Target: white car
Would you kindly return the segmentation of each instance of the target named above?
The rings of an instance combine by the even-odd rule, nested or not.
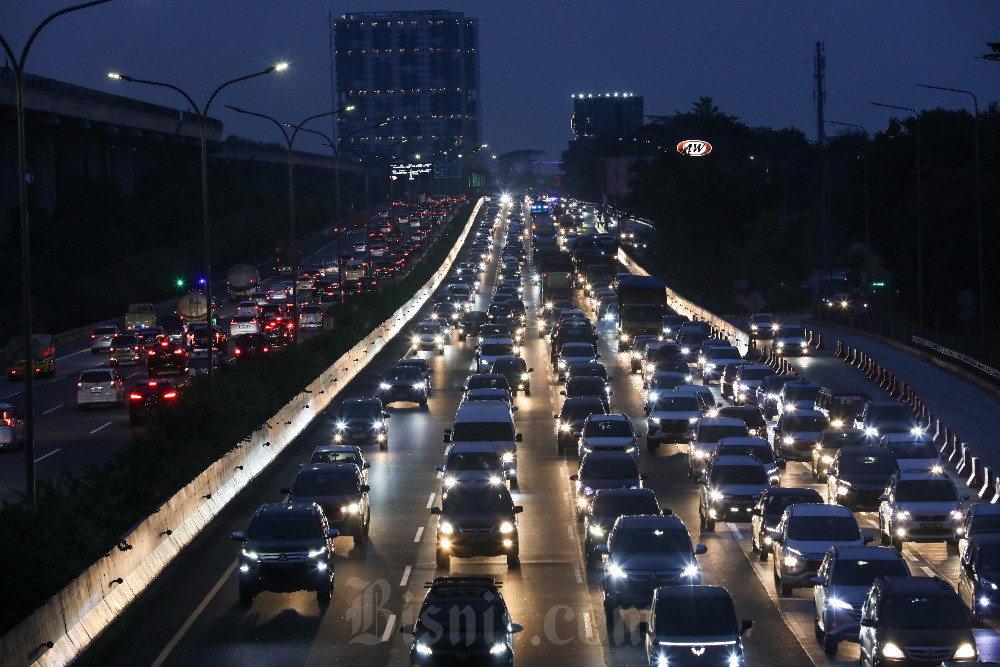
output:
[[[578,435],[578,458],[582,461],[583,457],[593,451],[623,451],[638,459],[639,453],[637,438],[640,434],[635,432],[632,423],[626,414],[609,414],[607,415],[592,415],[586,419]]]
[[[238,313],[232,317],[230,322],[229,331],[230,336],[234,336],[244,334],[260,333],[260,326],[256,318],[256,314],[252,315],[248,313],[242,314]]]
[[[125,391],[123,381],[116,370],[108,368],[98,368],[83,371],[78,379],[77,388],[77,405],[80,410],[84,410],[94,405],[103,405],[113,407],[119,407],[125,404]]]
[[[246,301],[243,301],[239,303],[235,314],[242,316],[251,316],[256,317],[258,314],[258,305],[257,301],[250,300]]]
[[[443,327],[436,321],[427,320],[418,322],[411,337],[411,345],[414,350],[435,350],[442,354],[444,349],[445,341]]]

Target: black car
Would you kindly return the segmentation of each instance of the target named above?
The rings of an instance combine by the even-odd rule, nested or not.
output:
[[[366,546],[370,527],[369,485],[365,484],[362,470],[355,463],[325,463],[300,467],[291,487],[282,488],[280,492],[287,495],[286,501],[293,503],[316,503],[322,508],[331,528],[337,529],[341,535],[352,535],[356,546]]]
[[[599,545],[607,544],[608,535],[619,517],[627,515],[661,515],[661,510],[654,492],[650,489],[630,489],[601,489],[595,492],[590,510],[585,518],[584,533],[584,562],[589,565],[600,560],[600,555],[596,550]]]
[[[210,327],[203,323],[189,323],[187,329],[185,340],[190,350],[206,350],[213,347],[225,353],[228,348],[228,338],[219,328],[214,326]]]
[[[756,403],[760,407],[766,418],[770,419],[778,414],[777,405],[779,395],[785,384],[796,379],[799,376],[787,375],[771,375],[762,380],[756,391]]]
[[[718,409],[718,417],[735,418],[741,419],[746,423],[750,436],[765,438],[767,437],[767,422],[761,410],[755,405],[747,406],[731,406],[723,407]]]
[[[451,557],[464,558],[479,556],[506,556],[508,568],[515,568],[520,566],[517,514],[523,511],[522,506],[515,506],[506,485],[486,482],[457,485],[451,489],[443,500],[441,507],[432,507],[430,513],[438,516],[436,544],[436,565],[440,568],[449,568]]]
[[[426,359],[419,357],[403,358],[396,362],[395,366],[410,366],[419,368],[426,382],[428,396],[432,395],[432,378],[433,370]]]
[[[593,376],[579,376],[566,382],[565,389],[559,392],[568,398],[583,396],[597,397],[603,404],[606,412],[610,412],[610,395],[613,393],[609,386],[599,377]]]
[[[481,326],[488,321],[488,314],[483,311],[473,310],[464,313],[460,318],[458,327],[459,337],[459,341],[464,341],[467,336],[479,336]]]
[[[428,390],[426,381],[420,369],[410,366],[394,366],[389,368],[378,378],[379,384],[374,396],[387,406],[394,402],[401,401],[418,403],[420,407],[426,407]]]
[[[741,636],[754,625],[748,618],[738,622],[733,598],[724,587],[695,585],[662,587],[654,592],[651,607],[650,621],[638,624],[641,640],[646,649],[646,658],[649,665],[745,665]]]
[[[570,477],[576,487],[576,514],[578,520],[582,520],[591,510],[594,494],[601,489],[617,489],[642,488],[645,475],[640,473],[635,458],[629,453],[622,451],[594,451],[584,455],[579,464],[578,472]]]
[[[255,512],[245,533],[240,531],[232,533],[232,539],[243,543],[239,558],[239,603],[248,607],[260,591],[291,592],[302,590],[314,591],[321,606],[329,603],[334,585],[334,540],[339,531],[330,528],[323,510],[316,503],[274,503],[261,505]]]
[[[168,372],[185,375],[188,371],[189,353],[182,345],[167,340],[163,340],[146,352],[148,366],[147,371],[150,378],[154,378]]]
[[[1000,534],[992,533],[979,533],[968,540],[967,546],[961,558],[957,591],[977,622],[987,618],[996,617],[1000,608],[1000,593],[998,587],[1000,576]]]
[[[371,444],[378,443],[382,449],[387,449],[388,427],[386,421],[390,416],[384,412],[382,401],[376,398],[348,398],[343,401],[334,416],[334,441],[355,444]]]
[[[890,479],[899,469],[896,459],[889,448],[864,446],[841,447],[834,459],[834,463],[828,471],[828,501],[848,507],[855,511],[878,509],[881,496],[886,488]]]
[[[253,359],[258,359],[270,352],[270,348],[267,337],[263,334],[259,333],[247,333],[245,334],[240,334],[234,337],[234,353],[236,361],[245,361]]]
[[[490,367],[490,374],[500,374],[506,377],[513,395],[516,395],[518,391],[523,391],[526,396],[530,396],[531,391],[530,378],[530,373],[533,372],[533,368],[528,368],[523,358],[511,355],[508,355],[497,358]]]
[[[489,576],[465,576],[461,577],[436,577],[430,584],[415,624],[404,624],[399,628],[401,633],[414,636],[410,652],[410,665],[460,664],[477,664],[514,666],[514,634],[523,631],[522,626],[513,623],[496,581]]]
[[[469,376],[463,388],[466,391],[485,388],[496,389],[503,389],[512,394],[512,390],[510,384],[505,375],[498,373],[476,373]]]
[[[767,561],[769,554],[772,550],[772,535],[781,519],[785,508],[793,504],[810,503],[820,504],[824,502],[818,491],[809,488],[779,487],[771,487],[764,490],[751,512],[751,550],[757,553],[760,561]]]
[[[150,379],[140,381],[130,390],[128,403],[129,407],[129,418],[130,424],[135,425],[147,422],[164,404],[175,401],[178,395],[179,382],[173,379]]]
[[[550,361],[554,363],[563,345],[571,342],[590,343],[596,347],[598,338],[596,331],[592,326],[568,325],[561,326],[551,335]]]
[[[569,365],[564,373],[567,381],[574,377],[590,376],[599,377],[606,383],[610,383],[614,378],[608,375],[606,367],[599,362],[578,362]]]
[[[562,455],[567,447],[572,447],[578,440],[574,433],[581,431],[584,421],[592,414],[604,415],[609,413],[603,402],[599,397],[587,396],[566,398],[563,403],[560,412],[552,415],[556,421],[557,443],[557,452]]]

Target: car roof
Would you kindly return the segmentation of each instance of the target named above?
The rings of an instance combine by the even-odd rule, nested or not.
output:
[[[345,404],[349,403],[354,404],[372,404],[381,405],[381,400],[376,398],[358,397],[351,397],[343,400],[341,404]]]
[[[581,461],[581,468],[586,461],[600,461],[605,460],[614,461],[627,460],[635,462],[635,458],[627,452],[621,451],[598,450],[586,453]]]
[[[973,515],[986,514],[1000,514],[1000,504],[986,503],[977,503],[970,506],[969,510]]]
[[[788,516],[847,516],[854,518],[853,511],[844,506],[838,505],[806,503],[789,505],[784,511]]]
[[[872,546],[833,546],[830,550],[838,560],[885,560],[887,561],[900,560],[904,557],[901,554],[890,547]]]
[[[763,467],[763,464],[757,459],[748,455],[721,455],[711,464],[713,467],[742,466]]]
[[[319,515],[319,506],[313,502],[286,502],[282,503],[267,503],[260,505],[253,516],[292,515],[296,516],[307,515]]]
[[[915,577],[894,576],[890,577],[877,577],[873,584],[885,593],[892,596],[933,595],[956,596],[955,591],[947,582],[938,577]]]
[[[704,598],[726,599],[731,600],[732,596],[724,587],[718,586],[696,585],[688,586],[674,586],[658,588],[655,593],[658,600],[668,600],[680,602],[686,601],[695,597]]]
[[[820,498],[819,502],[823,502],[822,498],[817,490],[806,487],[772,487],[766,491],[768,495],[773,496],[811,495],[814,493]]]
[[[510,338],[487,338],[480,341],[480,346],[488,344],[508,344],[513,345],[513,340]]]
[[[681,519],[675,515],[666,515],[644,514],[642,515],[625,515],[619,518],[615,524],[615,529],[630,528],[659,528],[687,530]],[[604,493],[609,490],[600,490],[596,493]]]
[[[623,421],[631,423],[630,419],[627,415],[620,413],[615,414],[593,414],[588,417],[588,421]]]
[[[317,473],[328,472],[339,470],[348,470],[356,474],[360,472],[360,468],[356,463],[348,462],[330,462],[326,463],[318,463],[306,464],[298,469],[297,474],[308,473],[313,472]]]
[[[455,421],[511,421],[511,406],[505,401],[474,401],[472,402],[465,402],[460,405],[456,413]]]
[[[718,441],[717,446],[742,446],[740,447],[752,446],[770,448],[771,446],[765,439],[758,437],[723,437]]]
[[[838,452],[838,456],[842,457],[878,455],[883,454],[889,456],[894,456],[892,452],[889,448],[873,444],[869,445],[854,445],[840,448]]]
[[[783,413],[782,417],[794,418],[795,417],[810,417],[825,418],[825,415],[820,411],[813,409],[796,409],[796,410]]]
[[[914,471],[901,471],[896,474],[897,481],[914,481],[951,480],[948,476],[942,473],[935,473],[928,470],[924,471]]]
[[[699,426],[746,426],[745,422],[741,419],[716,417],[712,418],[708,417],[704,417],[699,420]]]
[[[352,452],[361,453],[360,447],[356,445],[337,443],[327,444],[319,445],[314,448],[313,453],[320,452]]]

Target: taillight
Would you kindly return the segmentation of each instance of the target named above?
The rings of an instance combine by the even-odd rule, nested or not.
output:
[[[140,400],[143,398],[141,394],[134,393],[130,393],[130,397],[129,395],[130,400]]]
[[[92,339],[95,339],[96,337],[95,333],[94,335],[93,333],[91,336]]]
[[[82,382],[78,382],[77,384],[78,388],[82,388]]]
[[[238,348],[235,348],[234,353],[236,356],[240,355],[242,351]]]
[[[155,351],[153,350],[148,350],[148,355],[151,356],[155,355]]]
[[[184,353],[185,352],[181,349],[179,348],[174,350],[173,354],[178,355],[180,355]]]
[[[175,398],[177,395],[175,391],[170,391],[172,392],[167,392],[163,394],[162,398],[167,399]]]

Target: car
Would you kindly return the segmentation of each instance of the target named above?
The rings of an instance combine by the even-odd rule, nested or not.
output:
[[[125,402],[125,390],[123,380],[114,369],[96,368],[84,371],[80,374],[77,384],[77,392],[76,401],[79,410],[84,410],[94,405],[101,405],[113,407],[122,407]]]
[[[661,443],[678,443],[684,441],[685,435],[700,418],[702,414],[702,404],[695,395],[673,391],[661,391],[655,398],[647,403],[644,409],[647,415],[647,450],[655,451]]]
[[[773,450],[768,442],[763,438],[752,436],[747,438],[737,437],[727,437],[719,440],[710,460],[715,461],[719,456],[737,455],[750,456],[759,461],[764,467],[769,481],[772,486],[780,486],[780,471],[785,468],[785,460],[774,457]]]
[[[523,511],[522,506],[514,505],[507,486],[490,482],[482,483],[471,483],[454,486],[442,500],[442,507],[432,507],[430,512],[438,517],[436,532],[436,567],[443,569],[449,568],[451,557],[464,558],[479,556],[506,556],[508,568],[518,568],[520,564],[517,514]]]
[[[573,397],[584,396],[590,396],[599,398],[604,405],[605,412],[610,412],[610,396],[614,391],[598,377],[594,376],[579,376],[567,382],[564,389],[560,391],[560,395],[564,396],[568,399]]]
[[[900,551],[904,542],[944,542],[957,550],[965,514],[964,505],[969,499],[969,494],[959,492],[953,481],[946,475],[939,472],[897,471],[891,477],[880,497],[879,512],[879,525],[883,546],[892,546]]]
[[[428,397],[433,393],[432,382],[433,369],[430,366],[427,360],[419,357],[402,358],[396,362],[395,366],[410,366],[419,368],[426,382]]]
[[[855,643],[859,642],[860,620],[863,603],[876,578],[883,576],[907,577],[911,574],[904,558],[893,550],[883,547],[861,546],[835,546],[828,550],[815,578],[813,591],[814,605],[814,624],[817,642],[828,656],[836,655],[839,642],[844,641]]]
[[[0,402],[0,451],[18,449],[24,447],[24,421],[17,409],[11,403]]]
[[[686,323],[690,322],[690,319],[686,316],[674,313],[663,316],[662,324],[662,332],[664,341],[675,341],[679,327]]]
[[[112,368],[125,364],[129,364],[136,365],[141,363],[143,358],[142,347],[136,335],[132,333],[124,333],[116,336],[112,338],[109,348],[109,363]]]
[[[622,451],[638,458],[639,450],[636,439],[642,435],[636,432],[628,416],[624,414],[592,415],[586,418],[580,431],[573,434],[579,438],[578,445],[578,459],[582,459],[586,454],[596,451]]]
[[[831,426],[821,432],[819,438],[812,449],[811,458],[811,471],[814,479],[819,482],[825,482],[827,478],[827,471],[834,463],[837,452],[844,447],[869,445],[873,443],[866,431],[849,427],[835,427]]]
[[[730,522],[749,522],[751,518],[751,511],[763,491],[771,486],[767,472],[763,464],[754,457],[743,455],[721,455],[708,465],[705,475],[698,480],[701,486],[699,494],[699,516],[702,531],[713,532],[717,521],[722,520]]]
[[[944,664],[951,662],[979,662],[979,655],[971,626],[971,620],[959,596],[947,582],[937,577],[900,577],[877,577],[863,603],[860,620],[860,665],[867,667],[889,664],[903,665]]]
[[[492,443],[484,442],[463,442],[450,444],[446,450],[444,464],[436,466],[436,471],[442,475],[442,498],[458,484],[479,483],[506,484],[506,475],[500,454]]]
[[[570,476],[570,480],[575,482],[576,510],[577,520],[583,520],[584,516],[590,512],[594,492],[599,489],[610,488],[642,488],[645,475],[639,473],[635,457],[627,453],[618,451],[598,451],[585,455],[579,465],[578,472]]]
[[[855,510],[876,510],[880,505],[880,499],[892,477],[899,470],[894,455],[886,448],[870,446],[841,447],[835,457],[833,465],[827,470],[827,502],[836,503]]]
[[[272,348],[284,346],[288,344],[294,337],[295,324],[291,316],[285,315],[273,315],[264,320],[263,332],[267,337],[268,341]]]
[[[729,346],[725,347],[714,347],[706,351],[703,361],[699,364],[702,378],[705,385],[720,380],[722,368],[727,365],[744,365],[745,363],[738,349]]]
[[[568,382],[574,377],[592,376],[601,378],[607,385],[615,378],[608,375],[607,370],[603,364],[594,361],[592,362],[582,362],[570,364],[566,370],[565,377]]]
[[[786,507],[775,530],[771,535],[773,550],[773,578],[776,591],[780,597],[789,597],[795,587],[813,587],[815,577],[828,549],[834,546],[863,546],[872,540],[873,536],[867,533],[863,534],[853,513],[848,508],[836,505],[796,504]]]
[[[156,378],[168,372],[186,375],[188,371],[190,356],[188,351],[183,345],[165,339],[146,352],[147,365],[147,373],[150,378]]]
[[[661,511],[654,492],[649,489],[602,489],[595,492],[591,510],[585,517],[584,532],[584,562],[588,566],[600,561],[602,554],[596,550],[598,546],[607,544],[608,535],[619,517],[627,515],[667,515],[671,514],[670,510]]]
[[[643,334],[635,336],[627,350],[628,357],[630,361],[630,367],[632,372],[641,372],[642,370],[646,346],[659,341],[657,335]]]
[[[735,405],[718,408],[716,415],[723,418],[737,418],[743,420],[747,427],[750,436],[754,437],[763,438],[767,438],[767,421],[763,414],[756,405],[751,404],[749,405]]]
[[[506,398],[497,400],[505,400],[509,405],[513,405],[513,394],[506,376],[498,373],[474,373],[468,377],[462,388],[465,397],[471,391],[477,389],[500,389],[506,392]]]
[[[604,415],[608,412],[602,399],[596,396],[579,396],[567,398],[564,402],[559,413],[554,414],[558,454],[563,454],[567,448],[579,438],[575,434],[581,431],[585,420],[592,415]]]
[[[817,410],[803,409],[797,409],[793,411],[785,411],[780,415],[774,428],[772,441],[775,455],[790,460],[797,460],[802,461],[811,460],[813,451],[821,435],[830,425],[827,417]]]
[[[758,313],[751,316],[748,323],[751,340],[760,339],[773,339],[774,331],[781,328],[776,319],[771,313]]]
[[[133,330],[129,332],[134,334],[139,342],[140,346],[144,349],[149,349],[155,346],[158,342],[169,339],[163,327],[159,326],[151,326]]]
[[[1000,533],[1000,504],[984,503],[975,503],[966,508],[960,533],[961,537],[959,541],[959,554],[963,554],[967,546],[969,539],[976,535],[991,533]]]
[[[192,351],[205,350],[212,348],[218,349],[224,353],[228,351],[228,338],[218,327],[214,326],[210,327],[203,322],[190,322],[187,326],[185,337],[188,349]]]
[[[504,472],[512,488],[517,488],[518,483],[517,464],[517,443],[522,441],[523,437],[521,433],[517,433],[513,420],[513,413],[517,408],[504,401],[476,401],[462,403],[457,410],[453,427],[444,430],[444,443],[489,443],[499,454],[504,467]]]
[[[172,378],[142,380],[136,383],[129,392],[129,418],[130,424],[135,425],[147,422],[165,404],[175,402],[179,394],[179,381]]]
[[[879,439],[879,445],[888,448],[894,455],[901,471],[938,471],[942,470],[940,455],[930,436],[924,433],[915,434],[911,433],[885,433]]]
[[[618,610],[630,608],[648,609],[657,588],[679,586],[684,587],[701,584],[701,571],[695,557],[708,551],[704,545],[693,546],[687,529],[683,522],[669,510],[653,511],[655,500],[647,497],[641,501],[648,512],[636,513],[628,512],[615,518],[607,532],[609,536],[594,547],[596,554],[605,560],[603,586],[604,609],[608,628],[613,630]],[[610,508],[613,514],[619,498],[630,499],[648,490],[615,491],[603,490],[598,492],[598,500],[601,495],[614,494],[615,501]]]
[[[775,415],[779,416],[787,412],[803,410],[814,410],[817,398],[823,387],[818,383],[802,377],[796,377],[783,384],[777,395]]]
[[[910,407],[904,403],[896,401],[873,402],[865,403],[861,414],[854,422],[855,428],[866,429],[874,438],[888,433],[903,433],[920,434],[925,431]]]
[[[363,483],[368,485],[368,472],[371,464],[365,458],[361,450],[357,445],[339,443],[318,445],[310,456],[308,463],[300,464],[300,468],[310,465],[341,463],[348,463],[356,465],[361,473]]]
[[[415,351],[424,350],[436,350],[439,354],[443,354],[445,342],[444,332],[441,325],[437,321],[425,320],[420,322],[415,327],[411,339],[411,346]]]
[[[728,395],[725,393],[726,383],[722,384],[723,396],[732,399],[734,403],[741,405],[752,404],[757,404],[756,395],[757,389],[766,378],[776,374],[771,366],[756,364],[744,364],[736,369]]]
[[[687,373],[671,371],[663,372],[652,372],[643,386],[646,390],[646,399],[647,403],[653,402],[661,392],[671,392],[680,386],[686,385],[691,383],[691,376]]]
[[[513,400],[509,391],[499,388],[479,388],[468,390],[464,392],[460,405],[466,402],[487,401],[501,401],[510,406],[512,411],[516,411],[517,407],[513,405]]]
[[[334,586],[334,539],[339,532],[331,528],[321,507],[315,503],[270,503],[262,505],[255,511],[245,532],[237,531],[232,534],[232,540],[243,543],[238,560],[239,602],[241,606],[250,606],[260,591],[289,592],[304,590],[315,591],[318,603],[323,606],[329,603]]]
[[[334,442],[345,444],[379,444],[381,449],[388,449],[388,425],[387,420],[392,416],[385,412],[382,401],[377,398],[365,398],[355,397],[345,399],[337,409],[334,415]]]
[[[852,427],[856,419],[860,417],[865,405],[872,400],[868,394],[861,392],[835,392],[826,388],[822,388],[815,401],[815,408],[826,415],[834,427]]]
[[[971,613],[975,622],[981,622],[986,618],[995,618],[1000,608],[1000,596],[996,580],[1000,578],[1000,534],[992,533],[980,533],[967,540],[966,549],[961,553],[958,582],[956,588],[958,594]]]
[[[378,386],[374,395],[386,406],[399,401],[416,403],[422,408],[427,407],[427,398],[428,390],[427,383],[420,369],[410,366],[394,366],[385,370],[383,374],[378,377]]]
[[[697,585],[697,586],[663,587],[656,589],[653,595],[649,621],[640,623],[638,627],[643,640],[647,663],[651,666],[687,664],[726,665],[744,665],[742,637],[754,624],[748,618],[738,622],[733,598],[724,587]]]
[[[796,355],[806,356],[810,353],[809,338],[805,329],[802,325],[788,323],[790,324],[783,324],[776,330],[772,329],[772,347],[778,354],[783,356]]]
[[[601,355],[597,353],[595,345],[585,342],[567,342],[563,343],[556,357],[556,364],[558,379],[561,381],[565,380],[567,370],[570,365],[578,363],[586,363],[595,362]]]
[[[479,336],[481,326],[487,323],[488,317],[486,311],[472,310],[463,313],[459,320],[458,328],[459,340],[464,341],[469,336]]]
[[[702,416],[718,416],[718,408],[722,407],[722,404],[716,402],[716,398],[709,387],[702,385],[685,384],[675,388],[675,393],[695,396],[702,407]]]
[[[249,334],[258,333],[260,329],[259,323],[255,314],[234,314],[229,323],[229,336],[237,336],[243,334]]]
[[[770,419],[776,416],[778,412],[777,405],[779,393],[785,384],[796,379],[795,376],[787,375],[771,375],[765,377],[761,382],[756,391],[756,403],[760,407],[766,418]]]
[[[518,345],[522,344],[523,340],[523,331],[519,333],[520,329],[511,323],[503,322],[491,322],[480,326],[478,339],[481,342],[489,338],[500,339],[511,339]]]
[[[503,374],[507,379],[513,395],[517,395],[518,391],[523,391],[525,396],[530,396],[531,391],[530,374],[534,369],[528,367],[524,359],[513,355],[505,355],[495,359],[488,370],[490,374]]]
[[[489,576],[463,576],[459,577],[435,577],[429,585],[415,624],[401,624],[399,632],[413,637],[409,655],[409,665],[452,664],[462,663],[514,666],[514,634],[522,631],[523,627],[513,622],[499,589],[499,583]]]
[[[481,338],[475,353],[478,372],[486,372],[498,358],[506,356],[518,356],[519,349],[515,341],[511,338]]]
[[[760,561],[766,562],[773,548],[773,536],[782,517],[785,508],[791,505],[808,503],[823,504],[823,499],[815,489],[790,487],[776,487],[772,486],[762,492],[760,498],[751,512],[751,550],[757,554]]]
[[[233,351],[235,360],[241,362],[263,358],[266,354],[270,352],[270,347],[266,336],[261,333],[247,333],[236,335],[233,339]]]
[[[95,327],[91,334],[91,353],[96,354],[100,352],[106,352],[110,350],[111,343],[114,337],[121,335],[118,327],[114,325],[101,325]]]
[[[299,309],[298,318],[299,326],[303,328],[319,328],[323,326],[324,312],[322,306],[309,304],[303,306]]]
[[[208,350],[197,350],[190,354],[188,361],[188,376],[207,374],[210,361],[210,354]],[[212,356],[212,363],[215,372],[218,372],[220,367],[221,355],[218,350],[214,350]]]
[[[714,451],[719,440],[726,437],[749,437],[749,431],[744,421],[734,418],[702,417],[692,424],[684,439],[688,441],[687,454],[688,477],[693,483],[705,474],[708,460]]]
[[[316,503],[321,507],[331,527],[337,530],[339,535],[351,535],[355,546],[362,547],[367,546],[371,517],[368,493],[370,489],[361,468],[355,463],[340,462],[332,463],[311,464],[300,468],[291,486],[282,488],[280,493],[287,494],[287,503]]]

